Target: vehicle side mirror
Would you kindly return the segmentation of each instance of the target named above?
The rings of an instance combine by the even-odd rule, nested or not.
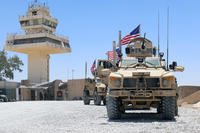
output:
[[[177,65],[177,62],[173,61],[172,64],[174,67],[174,69]]]
[[[159,56],[161,59],[164,55],[164,53],[162,52],[161,53],[160,51]]]
[[[172,63],[171,65],[170,63],[169,68],[169,69],[174,70]]]
[[[177,62],[173,61],[172,64],[169,65],[169,67],[170,69],[175,71],[182,72],[184,71],[184,67],[180,66],[177,66]]]
[[[169,68],[173,70],[174,70],[177,65],[177,62],[173,61],[172,64],[169,65]]]
[[[130,54],[130,48],[127,47],[125,50],[126,54]]]

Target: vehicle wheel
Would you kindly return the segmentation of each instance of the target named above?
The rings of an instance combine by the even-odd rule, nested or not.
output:
[[[89,105],[90,103],[89,90],[83,90],[83,99],[84,105]]]
[[[94,104],[96,105],[100,105],[101,103],[101,97],[99,96],[97,91],[94,91]]]
[[[103,105],[106,105],[106,98],[103,98]]]
[[[174,97],[163,97],[162,100],[162,118],[166,120],[173,120],[175,116],[175,112],[176,108],[175,105],[176,107],[175,103],[176,105],[175,101],[176,103],[176,98]]]
[[[175,106],[175,116],[178,116],[178,107],[177,103],[177,99],[176,97]]]
[[[161,100],[157,108],[157,112],[158,114],[162,113],[162,102]]]
[[[108,117],[110,120],[119,119],[121,118],[121,114],[119,100],[117,98],[108,96],[107,98],[106,96],[106,101],[107,105],[106,103],[107,113]]]

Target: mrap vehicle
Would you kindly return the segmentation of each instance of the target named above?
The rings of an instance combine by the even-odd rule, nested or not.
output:
[[[108,83],[108,77],[110,73],[116,69],[116,65],[114,65],[112,61],[108,60],[99,59],[95,61],[96,63],[95,63],[94,74],[93,72],[94,79],[85,79],[85,86],[83,90],[83,101],[85,105],[89,105],[91,100],[94,100],[94,104],[97,105],[101,105],[101,101],[103,101],[104,106],[106,103],[106,95]]]
[[[127,57],[121,59],[118,66],[118,70],[114,72],[111,72],[108,78],[108,87],[106,99],[108,104],[106,105],[108,118],[111,119],[120,119],[122,113],[126,113],[126,110],[150,110],[150,107],[157,108],[157,113],[161,115],[162,119],[171,120],[178,114],[177,101],[178,96],[177,89],[177,81],[175,77],[172,72],[177,71],[183,71],[184,69],[183,67],[179,66],[174,61],[168,68],[163,58],[163,54],[156,55],[156,48],[153,46],[151,41],[143,37],[139,37],[132,40],[127,46],[125,50]]]

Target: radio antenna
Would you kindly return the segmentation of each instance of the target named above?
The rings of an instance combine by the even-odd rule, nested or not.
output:
[[[159,23],[160,19],[159,10],[158,11],[158,56],[160,52],[160,21]]]
[[[167,70],[169,70],[169,65],[168,67],[169,63],[169,7],[168,5],[167,12]]]

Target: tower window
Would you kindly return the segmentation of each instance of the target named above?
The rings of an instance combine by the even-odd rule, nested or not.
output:
[[[33,16],[37,15],[37,11],[33,11],[32,14]]]

